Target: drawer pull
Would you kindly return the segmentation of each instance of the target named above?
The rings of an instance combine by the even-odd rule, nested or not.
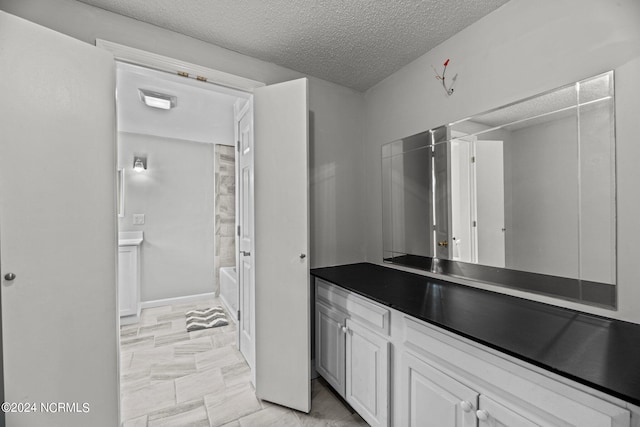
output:
[[[477,417],[480,421],[487,421],[489,418],[489,413],[485,410],[479,410],[475,412]]]
[[[464,412],[467,413],[471,412],[473,408],[473,406],[470,402],[466,401],[462,401],[460,404],[461,407]]]

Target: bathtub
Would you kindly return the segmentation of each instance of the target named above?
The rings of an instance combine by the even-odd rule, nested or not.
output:
[[[219,296],[221,301],[231,316],[233,321],[236,322],[236,315],[238,308],[238,297],[239,299],[238,290],[236,268],[234,267],[222,267],[219,274],[220,280],[220,291]]]

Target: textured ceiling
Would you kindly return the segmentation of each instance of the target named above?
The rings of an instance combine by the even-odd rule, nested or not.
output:
[[[79,0],[85,3],[199,39],[235,51],[361,91],[369,88],[450,37],[507,2],[506,0],[181,0]]]

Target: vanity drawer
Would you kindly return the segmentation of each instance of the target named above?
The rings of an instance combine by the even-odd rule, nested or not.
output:
[[[317,295],[317,299],[327,303],[333,307],[346,313],[349,318],[378,333],[388,336],[390,332],[390,310],[387,308],[358,295],[343,289],[321,279],[316,279]]]

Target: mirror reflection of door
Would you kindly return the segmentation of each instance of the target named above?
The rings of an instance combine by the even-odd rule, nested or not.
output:
[[[475,160],[474,164],[476,189],[475,194],[476,206],[477,262],[483,265],[499,267],[505,267],[505,219],[503,141],[485,141],[475,141]]]
[[[479,141],[474,137],[455,135],[459,137],[450,141],[451,173],[450,181],[451,213],[451,229],[450,244],[451,259],[458,261],[476,263],[498,267],[505,267],[505,233],[503,141]]]
[[[433,133],[433,141],[434,199],[435,212],[434,233],[434,241],[436,258],[443,259],[451,259],[451,232],[452,228],[451,223],[451,203],[450,176],[451,172],[450,161],[450,144],[446,142],[447,138],[447,128],[438,128]]]

